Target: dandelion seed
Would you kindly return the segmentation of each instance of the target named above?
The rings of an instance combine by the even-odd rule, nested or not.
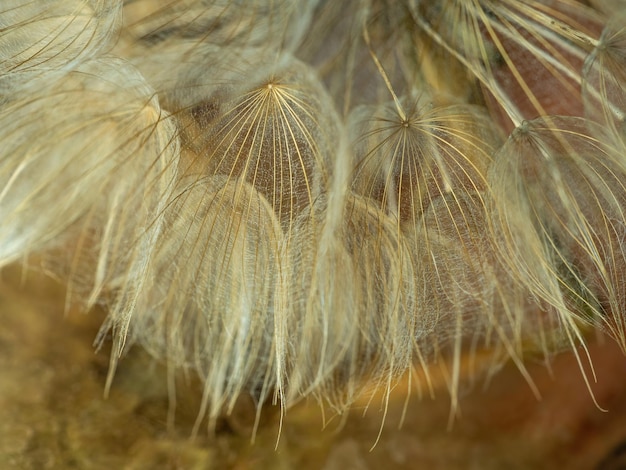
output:
[[[278,255],[282,240],[282,230],[269,204],[253,187],[241,180],[230,180],[225,177],[185,177],[179,184],[165,210],[163,230],[157,240],[145,275],[149,280],[139,295],[132,312],[121,312],[131,318],[128,343],[139,343],[156,357],[166,358],[170,367],[196,370],[206,384],[201,419],[206,411],[212,422],[226,409],[232,409],[238,396],[246,390],[263,402],[275,385],[274,324],[282,321],[283,313],[274,308],[280,290],[279,277],[282,265]]]
[[[626,194],[623,186],[625,166],[619,150],[611,146],[611,140],[598,137],[603,133],[596,125],[579,118],[550,117],[526,123],[512,135],[506,145],[498,152],[491,175],[494,198],[496,225],[503,237],[500,246],[503,257],[509,261],[511,271],[517,275],[521,286],[525,287],[548,308],[547,313],[555,316],[552,328],[556,331],[570,330],[582,342],[582,332],[591,325],[605,328],[624,346],[624,330],[622,314],[624,307],[623,276],[626,268],[623,247]]]
[[[397,230],[395,222],[380,211],[374,202],[352,195],[348,195],[340,228],[328,239],[324,239],[324,225],[319,223],[323,216],[302,218],[289,247],[287,262],[291,268],[289,302],[285,311],[289,313],[289,329],[297,333],[299,340],[291,343],[286,359],[289,363],[290,376],[288,382],[295,396],[312,394],[342,410],[356,397],[360,380],[372,374],[395,377],[397,373],[408,368],[412,357],[414,340],[425,335],[430,324],[429,319],[415,316],[415,294],[413,290],[413,269],[407,248]],[[323,211],[323,206],[317,206],[316,211]]]
[[[626,118],[626,92],[623,87],[626,82],[626,29],[623,18],[618,17],[608,23],[603,32],[596,47],[586,60],[583,71],[584,78],[583,87],[583,95],[585,106],[585,115],[592,120],[609,126],[615,136],[625,136],[624,122]]]
[[[321,195],[329,181],[329,160],[338,137],[338,118],[334,116],[332,103],[309,70],[302,64],[289,59],[284,66],[275,71],[263,73],[266,78],[250,89],[233,93],[233,97],[221,106],[225,111],[218,114],[213,122],[198,132],[198,137],[192,144],[197,156],[194,164],[204,166],[207,173],[243,177],[266,197],[282,222],[287,225],[291,224],[296,215]]]
[[[389,212],[401,220],[416,224],[419,217],[434,199],[454,191],[480,192],[485,189],[486,183],[484,175],[491,160],[491,154],[499,141],[498,133],[488,126],[492,122],[481,109],[464,106],[438,106],[425,96],[416,100],[402,99],[402,105],[406,113],[405,117],[400,116],[393,105],[357,108],[352,117],[358,160],[355,172],[354,182],[357,192],[380,201]]]
[[[4,221],[0,237],[0,264],[5,265],[27,254],[53,248],[72,251],[68,245],[75,237],[86,238],[93,244],[88,248],[96,253],[88,256],[96,265],[92,274],[81,272],[74,279],[83,285],[84,276],[96,284],[93,289],[100,291],[106,278],[111,282],[125,271],[108,257],[129,257],[132,243],[142,237],[149,246],[153,241],[148,233],[158,232],[158,224],[153,225],[162,197],[166,195],[176,170],[177,144],[172,123],[165,121],[151,90],[133,68],[120,59],[105,58],[88,61],[75,70],[60,76],[41,76],[23,86],[1,111],[3,152],[0,162],[0,185],[3,189],[0,201],[0,210]],[[53,210],[48,207],[54,201]]]
[[[514,360],[519,361],[537,336],[537,330],[540,325],[533,315],[540,307],[527,299],[524,291],[520,291],[504,266],[494,255],[485,199],[486,194],[469,195],[448,195],[435,201],[425,214],[417,230],[410,233],[416,261],[421,267],[418,273],[418,285],[421,292],[422,308],[437,315],[438,323],[433,339],[439,350],[454,348],[454,355],[465,354],[474,350],[504,348]]]
[[[121,20],[121,3],[113,0],[55,0],[43,2],[15,0],[5,0],[0,8],[0,69],[1,73],[32,71],[53,71],[74,66],[111,46],[112,41],[119,28]]]

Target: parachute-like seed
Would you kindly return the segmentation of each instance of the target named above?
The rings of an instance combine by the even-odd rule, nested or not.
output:
[[[585,61],[583,72],[584,79],[583,86],[583,94],[586,117],[607,126],[610,126],[613,134],[620,137],[626,141],[626,78],[626,21],[623,15],[615,18],[606,25],[596,47]],[[623,9],[622,14],[626,13]]]
[[[332,103],[312,72],[303,64],[287,56],[281,65],[268,68],[254,79],[249,78],[245,86],[237,87],[229,93],[211,93],[216,87],[209,83],[204,87],[206,98],[185,111],[185,134],[191,171],[201,170],[208,174],[217,174],[244,178],[266,197],[283,224],[288,227],[299,212],[312,205],[314,200],[324,192],[329,182],[331,167],[329,160],[338,139],[338,119],[335,115]]]
[[[626,171],[622,150],[613,147],[609,137],[602,138],[604,131],[594,124],[579,118],[547,117],[522,124],[497,154],[490,176],[494,197],[494,225],[501,238],[498,250],[518,280],[519,286],[528,290],[539,301],[546,306],[545,310],[557,320],[552,327],[564,331],[572,343],[582,341],[582,333],[592,325],[605,329],[624,347],[625,333],[623,319],[626,297],[625,285],[626,265],[625,237]]]
[[[148,265],[146,275],[149,281],[139,295],[132,313],[128,342],[140,344],[156,357],[166,358],[170,367],[196,370],[204,381],[206,390],[201,417],[206,412],[213,421],[224,410],[231,410],[238,396],[246,390],[262,403],[273,390],[276,380],[274,324],[284,322],[284,313],[275,307],[281,286],[279,282],[283,263],[279,256],[283,235],[280,225],[270,205],[253,187],[244,181],[221,176],[211,177],[188,176],[180,181],[164,214],[164,226]]]
[[[175,70],[162,70],[159,57],[133,57],[133,61],[156,85],[164,108],[173,114],[178,121],[183,148],[182,173],[220,174],[232,177],[243,177],[267,198],[283,224],[289,225],[298,212],[308,206],[321,194],[329,180],[329,157],[334,153],[339,136],[339,121],[332,101],[311,68],[288,54],[277,56],[259,48],[223,48],[211,45],[192,48],[185,42],[175,42],[166,48],[165,55],[173,60],[183,57],[181,66]]]
[[[54,71],[74,66],[111,46],[111,41],[118,30],[121,22],[121,2],[114,0],[53,0],[42,2],[37,1],[5,0],[0,7],[0,70],[3,74],[36,70]]]
[[[418,225],[406,227],[407,241],[414,258],[420,315],[435,319],[435,326],[428,340],[435,354],[452,359],[452,368],[449,380],[449,389],[452,400],[451,420],[457,410],[463,357],[471,357],[478,351],[490,350],[493,360],[493,369],[500,367],[503,356],[512,359],[525,377],[534,393],[538,393],[522,362],[527,352],[552,353],[560,339],[557,328],[550,328],[539,303],[532,300],[524,289],[520,289],[516,279],[509,274],[509,269],[494,253],[494,236],[490,226],[488,204],[489,192],[467,193],[463,191],[456,191],[434,199],[420,219]],[[463,374],[473,374],[471,369]]]
[[[417,314],[413,267],[408,250],[394,220],[383,213],[375,201],[348,193],[340,227],[329,235],[323,216],[311,217],[307,214],[299,219],[286,252],[287,265],[291,271],[287,274],[289,285],[287,304],[284,309],[288,319],[287,328],[296,335],[285,355],[291,397],[314,395],[340,409],[350,404],[359,393],[359,383],[363,378],[372,376],[385,386],[410,366],[416,343],[428,343],[425,339],[434,326],[432,319]],[[315,206],[315,212],[323,214],[325,207],[320,203]]]
[[[178,150],[173,124],[161,110],[153,92],[132,66],[120,59],[107,57],[88,61],[66,74],[43,75],[22,86],[0,113],[0,133],[4,148],[0,160],[0,212],[3,222],[0,232],[0,265],[5,265],[27,254],[53,249],[60,251],[53,270],[61,270],[63,277],[82,292],[89,304],[94,303],[103,289],[121,288],[127,292],[145,276],[138,265],[143,264],[159,230],[158,216],[176,173]],[[126,268],[134,262],[139,270],[129,273]]]
[[[486,170],[491,161],[491,154],[500,141],[498,131],[489,126],[491,121],[484,111],[477,107],[465,106],[438,106],[425,95],[417,99],[401,99],[399,109],[393,102],[380,107],[358,107],[351,117],[357,156],[354,183],[355,191],[379,201],[384,209],[404,223],[417,225],[419,217],[434,199],[454,191],[476,193],[486,189]]]

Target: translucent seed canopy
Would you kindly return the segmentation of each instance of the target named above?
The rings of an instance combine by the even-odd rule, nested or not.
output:
[[[12,72],[34,70],[47,70],[51,71],[73,66],[88,58],[105,50],[110,47],[121,23],[121,2],[113,0],[63,0],[37,1],[8,0],[1,2],[0,11],[0,72]]]
[[[486,186],[485,175],[490,162],[493,149],[498,145],[500,138],[497,130],[490,126],[490,119],[482,108],[469,106],[438,106],[427,95],[415,99],[405,98],[401,100],[401,111],[392,102],[382,106],[358,107],[351,116],[351,127],[356,149],[354,188],[358,193],[379,201],[388,212],[401,220],[416,224],[420,214],[425,211],[434,199],[454,191],[475,193],[484,190]]]
[[[625,85],[626,81],[626,27],[624,23],[624,16],[618,16],[607,24],[596,46],[585,62],[583,72],[584,79],[583,86],[583,95],[585,107],[585,116],[603,125],[610,126],[615,134],[626,140],[626,89]]]
[[[624,344],[624,328],[621,314],[626,296],[624,277],[626,273],[626,252],[624,247],[626,194],[626,169],[621,151],[598,125],[579,118],[547,117],[526,123],[512,134],[505,146],[497,153],[490,175],[494,196],[494,225],[501,236],[498,251],[518,279],[518,283],[528,289],[539,301],[552,308],[567,328],[575,324],[594,324],[607,329]]]
[[[193,368],[198,371],[210,393],[210,415],[214,416],[245,390],[254,391],[255,396],[266,394],[275,380],[274,348],[277,340],[274,336],[274,323],[282,322],[282,312],[275,308],[281,287],[279,282],[282,265],[279,253],[283,235],[278,220],[264,197],[245,181],[223,177],[187,176],[180,181],[164,211],[164,223],[146,272],[149,281],[138,297],[132,315],[128,342],[137,342],[157,357],[167,357],[171,367]]]
[[[75,70],[63,75],[42,76],[24,85],[26,93],[7,104],[0,112],[0,137],[3,143],[3,151],[0,159],[0,212],[4,223],[0,232],[0,265],[16,259],[24,252],[35,252],[63,244],[63,233],[75,224],[78,230],[92,225],[101,236],[114,237],[108,249],[119,250],[123,244],[135,239],[146,229],[132,225],[138,221],[129,219],[130,214],[147,223],[152,222],[177,170],[178,145],[173,124],[161,110],[153,92],[133,67],[123,60],[109,57],[87,61]],[[55,206],[50,210],[43,209],[53,200]]]

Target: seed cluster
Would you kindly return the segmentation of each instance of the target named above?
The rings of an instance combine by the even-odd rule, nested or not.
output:
[[[250,393],[260,405],[272,398],[286,407],[309,395],[341,410],[358,396],[365,379],[389,391],[401,374],[442,359],[451,360],[450,391],[456,405],[462,356],[489,349],[495,366],[507,356],[524,372],[524,355],[570,348],[577,354],[589,331],[605,330],[626,349],[626,19],[623,1],[576,2],[569,0],[350,0],[346,2],[282,0],[56,0],[45,2],[7,1],[0,9],[0,267],[21,260],[59,277],[68,287],[68,300],[85,306],[103,305],[109,314],[96,341],[114,340],[109,387],[120,355],[136,343],[175,370],[194,370],[206,385],[200,419],[231,411],[242,393]]]

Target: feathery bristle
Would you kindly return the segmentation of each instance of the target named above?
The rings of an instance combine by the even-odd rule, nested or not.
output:
[[[214,419],[224,409],[232,408],[235,400],[245,389],[262,399],[274,388],[275,377],[269,373],[275,367],[273,334],[276,323],[281,321],[281,312],[275,309],[280,292],[279,276],[283,268],[279,253],[282,242],[282,231],[270,205],[255,189],[244,181],[215,176],[211,177],[187,177],[181,180],[165,210],[163,228],[157,240],[146,271],[147,282],[137,299],[132,312],[122,312],[132,318],[129,341],[139,343],[155,356],[166,358],[171,367],[196,370],[204,381],[210,405],[209,413]],[[110,322],[117,323],[114,315]]]
[[[312,205],[313,201],[325,190],[329,179],[329,161],[338,137],[338,119],[334,116],[331,102],[313,74],[305,65],[286,57],[283,64],[263,72],[257,80],[253,74],[248,75],[246,87],[218,97],[215,103],[217,109],[206,112],[202,101],[189,111],[193,120],[186,129],[194,127],[193,136],[189,138],[187,144],[192,153],[190,166],[197,168],[202,167],[203,172],[244,178],[266,197],[282,223],[288,226],[299,212]],[[210,97],[210,84],[207,91]]]
[[[489,127],[490,122],[486,113],[478,107],[464,106],[438,106],[430,100],[423,97],[412,102],[403,98],[400,102],[401,109],[397,109],[394,103],[388,103],[383,108],[359,107],[354,112],[352,118],[356,143],[357,162],[354,179],[355,190],[363,195],[379,201],[386,210],[403,222],[418,225],[420,216],[434,199],[456,191],[478,193],[486,188],[485,172],[491,160],[491,155],[500,140],[497,131]]]
[[[624,181],[626,177],[623,150],[612,146],[610,139],[601,137],[605,132],[596,125],[580,118],[547,117],[526,123],[514,132],[505,146],[497,153],[491,174],[497,231],[502,234],[501,252],[519,278],[535,297],[553,308],[559,321],[553,328],[572,328],[576,331],[585,324],[606,328],[624,346],[623,314],[625,295],[623,291],[626,262],[623,244],[626,196]]]
[[[0,17],[0,70],[4,74],[25,71],[52,71],[71,68],[82,61],[100,53],[110,46],[121,21],[122,2],[111,0],[54,0],[43,2],[15,0],[5,0],[1,8]]]
[[[178,151],[173,124],[161,110],[153,92],[133,67],[121,59],[104,57],[87,61],[65,74],[52,73],[38,76],[16,88],[0,112],[3,152],[0,162],[0,213],[4,222],[0,237],[0,265],[5,265],[25,255],[47,249],[62,249],[71,252],[73,243],[91,242],[87,263],[95,262],[88,277],[100,290],[104,283],[115,285],[123,282],[118,277],[128,275],[108,257],[132,257],[130,253],[137,249],[137,256],[145,257],[154,241],[149,233],[159,230],[154,220],[176,174]],[[81,269],[80,275],[74,279],[81,284],[87,272]],[[52,203],[54,210],[43,210]]]
[[[583,96],[585,108],[585,116],[592,120],[611,127],[613,136],[620,136],[626,142],[626,93],[625,89],[626,77],[626,16],[621,15],[615,18],[607,24],[596,46],[585,62],[583,72]]]
[[[565,0],[547,1],[500,1],[482,0],[478,1],[450,0],[443,4],[424,2],[423,11],[415,10],[413,15],[417,25],[429,39],[448,53],[442,57],[453,56],[480,82],[488,104],[509,131],[524,120],[547,114],[579,115],[582,111],[582,103],[580,95],[581,69],[588,50],[593,46],[593,38],[601,28],[601,20],[597,13],[579,3]],[[559,90],[558,96],[553,90]]]
[[[125,3],[124,12],[124,34],[129,41],[142,43],[147,46],[158,48],[160,42],[176,39],[192,39],[197,42],[202,40],[215,45],[234,47],[254,47],[287,50],[296,46],[304,33],[317,0],[308,0],[304,3],[293,0],[272,0],[265,2],[246,0],[212,0],[208,1],[188,0],[134,0]]]

